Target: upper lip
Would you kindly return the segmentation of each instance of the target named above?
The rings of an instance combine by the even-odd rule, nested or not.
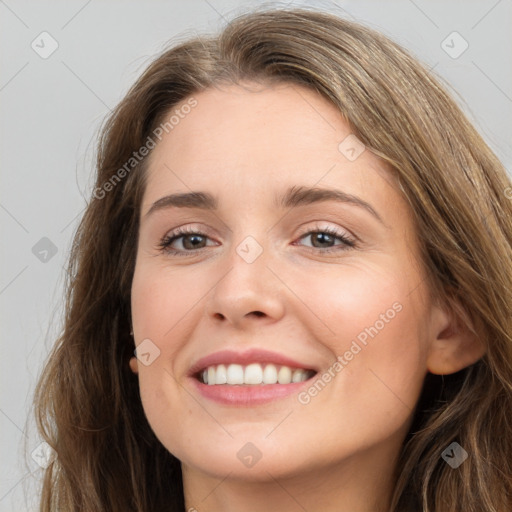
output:
[[[193,376],[208,367],[223,364],[227,365],[234,364],[246,365],[252,363],[269,363],[296,368],[318,371],[308,364],[299,362],[279,353],[266,350],[254,348],[243,352],[231,350],[225,350],[213,353],[198,360],[190,367],[189,376]]]

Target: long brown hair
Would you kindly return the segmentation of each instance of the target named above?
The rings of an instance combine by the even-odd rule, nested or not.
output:
[[[437,79],[410,54],[384,36],[364,26],[327,13],[298,9],[259,9],[232,20],[218,36],[202,36],[175,45],[153,61],[104,123],[98,144],[96,185],[75,236],[68,269],[64,328],[47,362],[34,396],[38,431],[58,455],[44,472],[40,511],[184,511],[184,503],[180,462],[159,443],[144,416],[136,376],[128,368],[135,347],[130,334],[130,290],[137,246],[139,210],[145,185],[147,159],[131,160],[178,103],[215,84],[255,80],[266,83],[286,82],[311,87],[335,105],[365,146],[391,165],[411,209],[431,287],[440,301],[459,306],[461,320],[468,315],[486,346],[486,353],[478,362],[452,376],[427,375],[414,420],[399,457],[391,512],[503,512],[512,508],[512,216],[511,185],[504,168]],[[441,457],[443,450],[456,440],[469,455],[469,459],[454,471]]]

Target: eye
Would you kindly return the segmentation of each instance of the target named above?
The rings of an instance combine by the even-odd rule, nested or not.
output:
[[[206,234],[190,228],[177,228],[177,229],[162,239],[158,245],[161,251],[171,254],[182,254],[198,252],[206,247],[206,241],[208,237]],[[177,249],[172,247],[173,243],[181,239],[182,248]]]
[[[172,255],[176,255],[191,256],[200,252],[207,247],[208,235],[195,229],[189,227],[187,228],[178,228],[163,238],[158,245],[160,251]],[[323,227],[315,226],[315,228],[304,233],[300,236],[299,240],[310,238],[312,245],[307,249],[322,254],[341,251],[356,247],[356,241],[345,232],[331,227]],[[177,248],[172,246],[179,241],[182,247]]]
[[[315,252],[328,253],[345,250],[356,247],[356,243],[354,239],[349,236],[346,232],[330,227],[315,227],[315,229],[308,231],[302,235],[299,239],[300,240],[309,238],[311,242],[311,249],[319,249]],[[336,244],[337,239],[342,243]]]

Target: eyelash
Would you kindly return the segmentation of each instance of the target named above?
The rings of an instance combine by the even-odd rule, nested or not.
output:
[[[207,234],[189,227],[179,228],[162,238],[158,245],[160,251],[169,255],[193,256],[201,252],[208,247],[204,247],[196,250],[183,251],[170,248],[170,246],[174,241],[187,235],[197,235],[208,238]],[[346,236],[346,234],[334,228],[329,227],[323,228],[317,226],[312,230],[306,231],[299,236],[299,240],[307,236],[320,233],[329,235],[342,241],[342,246],[335,246],[328,248],[324,248],[306,247],[313,252],[319,252],[324,254],[347,250],[351,248],[356,248],[357,246],[355,241]]]

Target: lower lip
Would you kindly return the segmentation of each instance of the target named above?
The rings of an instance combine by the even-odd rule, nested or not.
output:
[[[199,393],[206,398],[219,403],[227,405],[242,406],[252,406],[267,403],[288,397],[299,392],[301,388],[309,386],[313,377],[308,380],[296,383],[284,384],[250,385],[207,385],[194,378],[192,380]]]

